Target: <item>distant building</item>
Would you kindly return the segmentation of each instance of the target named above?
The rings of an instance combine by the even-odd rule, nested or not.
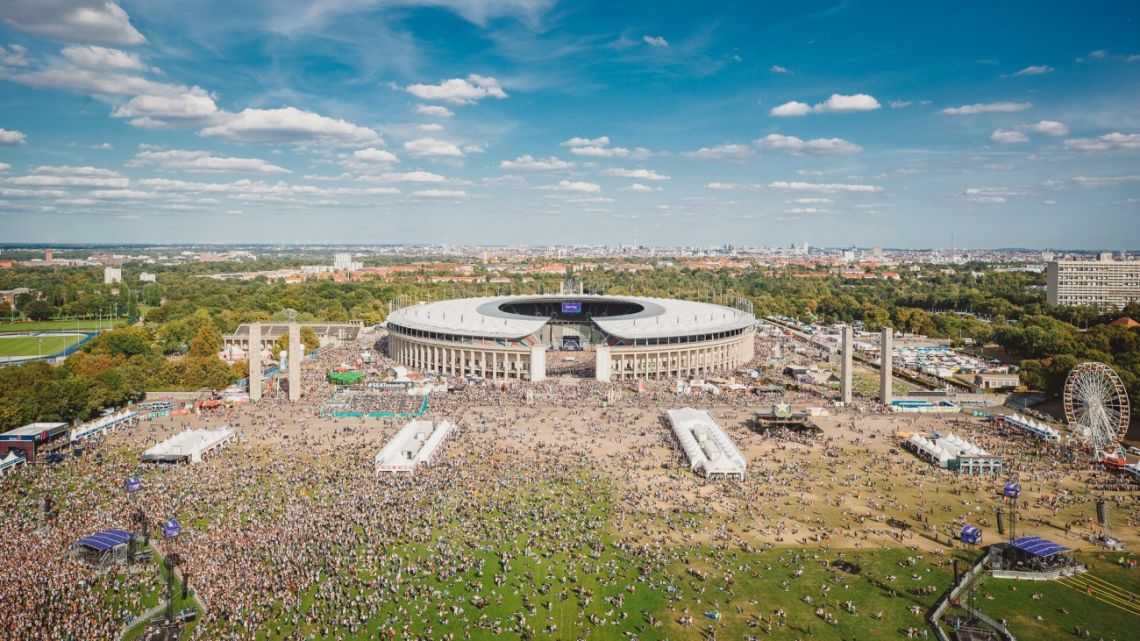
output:
[[[363,263],[353,261],[353,257],[351,253],[334,253],[333,270],[336,271],[357,271],[363,267]]]
[[[122,268],[107,266],[104,270],[104,284],[116,284],[122,282]]]
[[[1102,254],[1094,261],[1061,260],[1048,262],[1046,271],[1047,279],[1046,293],[1048,303],[1058,306],[1089,306],[1103,309],[1122,308],[1130,302],[1140,300],[1140,261],[1113,261],[1111,254]]]
[[[1018,387],[1020,384],[1019,374],[1015,373],[987,373],[977,373],[974,378],[974,383],[976,387],[982,390],[987,390],[1010,389]]]
[[[6,302],[14,306],[18,298],[22,295],[28,295],[34,297],[38,295],[38,290],[22,287],[8,290],[0,290],[0,302]]]
[[[142,272],[139,276],[139,282],[156,282],[156,275],[152,273]]]

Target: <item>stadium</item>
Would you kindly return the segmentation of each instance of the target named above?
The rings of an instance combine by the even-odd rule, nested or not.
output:
[[[387,323],[389,356],[407,367],[441,375],[544,380],[547,374],[547,354],[576,352],[593,361],[593,373],[597,380],[654,379],[700,376],[732,369],[749,361],[754,355],[755,316],[747,312],[715,304],[668,299],[600,295],[550,295],[542,296],[507,296],[448,300],[408,306],[391,312]]]

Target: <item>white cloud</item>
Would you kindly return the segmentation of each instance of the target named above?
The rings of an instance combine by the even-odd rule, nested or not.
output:
[[[780,150],[793,155],[841,155],[858,153],[864,149],[860,146],[840,138],[821,138],[806,140],[793,136],[787,136],[776,134],[770,134],[753,142],[761,148]]]
[[[378,176],[370,176],[360,178],[363,180],[387,182],[429,183],[442,183],[447,182],[447,178],[441,175],[425,171],[416,171],[383,173]]]
[[[27,140],[27,135],[21,131],[0,129],[0,145],[12,146],[25,144]]]
[[[166,151],[144,151],[137,154],[131,162],[130,166],[155,165],[165,170],[196,172],[246,172],[271,174],[276,173],[292,173],[288,170],[260,159],[252,158],[226,157],[215,156],[209,151],[170,150]]]
[[[17,44],[13,44],[6,48],[0,44],[0,66],[26,66],[30,63],[27,58],[27,51],[26,47]]]
[[[0,6],[0,18],[12,28],[57,40],[114,45],[134,45],[147,41],[130,23],[128,15],[114,0],[5,0]]]
[[[770,116],[783,117],[802,116],[811,113],[832,113],[875,110],[881,108],[880,103],[871,95],[861,93],[851,95],[833,94],[826,100],[813,106],[797,101],[791,101],[773,108],[769,111]]]
[[[421,131],[435,132],[441,131],[445,128],[443,126],[437,123],[420,124],[418,127]]]
[[[1135,150],[1140,149],[1140,134],[1126,134],[1114,132],[1093,138],[1079,138],[1065,140],[1063,144],[1065,149],[1087,152],[1095,152],[1113,150]]]
[[[430,189],[413,191],[413,196],[424,198],[465,199],[469,197],[468,193],[462,190]]]
[[[1036,132],[1052,136],[1063,136],[1068,135],[1069,130],[1064,124],[1057,121],[1051,121],[1043,120],[1033,125],[1029,125],[1028,128]]]
[[[1046,65],[1035,65],[1031,66],[1027,66],[1012,75],[1016,76],[1022,76],[1041,75],[1050,73],[1054,71],[1053,67]]]
[[[654,170],[641,168],[632,170],[624,168],[611,167],[602,171],[601,174],[606,176],[627,178],[656,181],[669,180],[670,176],[662,175]]]
[[[88,147],[94,150],[102,150],[104,151],[113,149],[113,145],[107,141],[102,143],[94,144]]]
[[[979,103],[957,107],[943,109],[941,113],[948,115],[972,115],[986,113],[1000,113],[1017,112],[1027,110],[1032,107],[1032,103],[1026,102],[1010,102],[983,103]]]
[[[796,208],[791,208],[784,211],[785,214],[797,215],[802,214],[830,213],[831,210],[825,208],[805,207],[800,207]]]
[[[581,137],[574,137],[561,143],[561,146],[577,147],[578,146],[606,146],[610,144],[610,138],[607,136],[601,136],[593,139]]]
[[[807,197],[805,198],[797,198],[786,201],[787,204],[799,204],[803,205],[822,204],[830,204],[834,202],[832,198],[814,197]]]
[[[658,192],[662,191],[662,187],[658,186],[650,186],[639,183],[633,183],[627,187],[621,188],[621,191],[642,192]]]
[[[601,191],[601,186],[595,183],[570,181],[563,180],[554,185],[547,185],[538,187],[538,189],[553,191],[560,191],[589,193],[596,193]]]
[[[273,184],[245,179],[227,183],[204,183],[162,178],[140,179],[138,183],[155,191],[194,193],[229,193],[233,199],[272,202],[289,202],[297,198],[310,197],[384,195],[392,195],[401,193],[399,189],[390,187],[369,187],[365,188],[347,187],[326,188],[313,185],[293,185],[280,181]]]
[[[116,118],[129,118],[132,125],[150,128],[154,128],[174,125],[195,126],[210,124],[223,115],[216,105],[212,97],[200,88],[195,86],[186,91],[176,95],[139,95],[132,98],[126,103],[116,108],[111,115]]]
[[[1100,176],[1096,177],[1080,176],[1073,177],[1073,182],[1080,187],[1089,188],[1107,187],[1140,182],[1140,175],[1124,175],[1120,176]]]
[[[579,146],[575,146],[570,148],[570,152],[576,155],[592,157],[603,157],[607,158],[618,157],[626,157],[630,156],[630,150],[622,147]]]
[[[669,45],[668,41],[664,37],[658,36],[649,36],[647,35],[642,38],[645,43],[651,46],[656,47],[668,47]]]
[[[833,112],[866,111],[879,109],[881,105],[874,97],[867,94],[858,94],[850,95],[832,94],[825,102],[818,104],[813,107],[813,111],[818,112]]]
[[[125,188],[129,186],[130,180],[116,171],[88,166],[39,166],[32,170],[28,175],[9,178],[4,181],[10,184],[25,186],[46,187],[73,186],[99,188]]]
[[[501,161],[500,165],[501,169],[523,171],[558,171],[570,169],[576,165],[572,162],[564,161],[554,156],[546,158],[535,158],[530,155],[524,155],[512,160],[507,160]]]
[[[499,99],[503,99],[508,97],[495,78],[483,76],[476,74],[469,74],[466,79],[456,78],[445,80],[436,85],[414,84],[405,87],[405,91],[425,100],[434,100],[450,102],[456,104],[471,104],[488,97]]]
[[[1021,197],[1031,195],[1028,191],[1003,187],[985,187],[983,188],[968,188],[965,192],[967,199],[971,199],[1000,198],[1003,203],[1005,198],[1014,197]]]
[[[260,109],[248,108],[216,125],[202,130],[200,135],[249,142],[294,143],[314,142],[333,145],[356,146],[383,143],[378,133],[372,129],[341,120],[290,107],[274,109]]]
[[[703,147],[695,151],[687,152],[682,152],[680,156],[705,160],[712,160],[728,162],[743,162],[748,160],[755,155],[755,151],[750,145],[725,143],[712,147]]]
[[[76,65],[87,69],[98,70],[137,71],[145,70],[146,66],[142,63],[137,54],[127,52],[117,49],[91,45],[65,47],[61,52],[64,57]]]
[[[11,167],[11,165],[7,163],[0,163],[0,172],[8,171]]]
[[[895,109],[908,107],[912,105],[912,101],[906,100],[892,100],[888,103],[890,107]]]
[[[876,193],[884,191],[882,186],[862,184],[824,183],[812,183],[797,181],[777,181],[769,184],[770,188],[789,191],[802,191],[828,193],[844,192],[857,193]]]
[[[998,144],[1007,144],[1024,143],[1029,141],[1029,137],[1025,134],[1019,131],[1006,129],[997,129],[990,136],[991,141]]]
[[[783,66],[779,65],[772,65],[770,68],[770,72],[774,74],[791,74],[792,72],[787,68]]]
[[[772,108],[769,112],[770,115],[776,117],[788,117],[805,115],[811,113],[812,109],[811,106],[805,103],[796,101],[791,101]]]
[[[446,107],[437,105],[417,105],[414,111],[418,114],[432,117],[443,118],[450,118],[454,116],[454,112]]]
[[[414,156],[429,157],[462,157],[464,154],[462,150],[453,143],[433,138],[422,138],[403,143],[403,148],[410,154]]]
[[[128,189],[106,189],[102,190],[93,190],[87,194],[91,198],[102,200],[142,200],[154,198],[157,194],[151,192]]]
[[[363,149],[355,150],[352,154],[351,159],[356,162],[365,163],[386,165],[400,162],[399,158],[390,151],[370,147]]]
[[[762,189],[762,186],[758,184],[747,184],[727,182],[710,182],[705,185],[705,189],[716,190],[757,190]]]

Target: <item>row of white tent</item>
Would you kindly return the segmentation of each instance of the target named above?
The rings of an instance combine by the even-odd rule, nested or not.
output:
[[[733,442],[715,421],[707,411],[690,408],[668,410],[668,414],[674,434],[690,462],[691,470],[702,472],[707,479],[729,477],[743,479],[747,466],[746,461]]]
[[[454,424],[448,421],[442,421],[436,425],[427,420],[413,420],[404,426],[385,446],[375,457],[375,470],[377,475],[384,473],[413,473],[419,464],[429,465],[433,464],[437,451],[454,428]]]
[[[952,434],[932,440],[921,434],[914,433],[907,440],[915,451],[920,452],[943,468],[948,467],[950,461],[965,457],[989,456],[988,452],[964,439]]]
[[[1001,420],[1005,425],[1019,429],[1028,432],[1033,435],[1044,440],[1055,442],[1060,441],[1060,432],[1049,426],[1025,416],[1020,415],[1015,413],[1015,414],[1003,416]]]
[[[124,410],[103,416],[99,418],[80,425],[70,430],[70,435],[69,440],[73,442],[97,435],[103,432],[111,430],[130,421],[138,416],[137,412],[125,409]]]

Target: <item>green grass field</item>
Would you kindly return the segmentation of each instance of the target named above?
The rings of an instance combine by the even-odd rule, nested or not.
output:
[[[63,351],[67,348],[76,344],[77,340],[76,336],[45,336],[41,338],[35,337],[23,337],[7,338],[0,336],[0,357],[8,356],[13,357],[35,356],[39,354],[48,355]]]
[[[1006,618],[1009,627],[1019,640],[1042,640],[1076,638],[1075,629],[1089,630],[1090,638],[1121,641],[1135,638],[1136,627],[1140,622],[1140,602],[1129,603],[1127,593],[1140,591],[1140,570],[1127,570],[1112,562],[1120,553],[1112,555],[1084,554],[1081,559],[1089,569],[1089,573],[1060,581],[1038,582],[985,579],[979,587],[976,597],[976,607],[996,619]],[[1082,587],[1088,584],[1096,586],[1092,597]]]
[[[111,324],[105,319],[100,322],[95,320],[67,320],[32,322],[6,322],[0,323],[0,333],[11,332],[23,332],[52,331],[56,330],[63,331],[94,331],[98,328],[109,329]],[[117,319],[113,327],[122,327],[126,325],[125,319]]]

